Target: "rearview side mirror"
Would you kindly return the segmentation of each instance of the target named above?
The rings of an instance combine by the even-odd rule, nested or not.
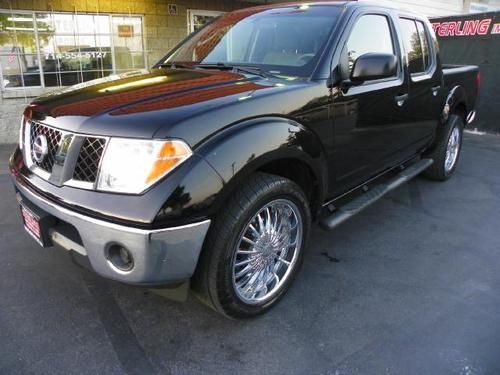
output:
[[[378,53],[368,53],[359,57],[354,63],[349,80],[354,83],[360,83],[366,81],[388,78],[395,76],[397,72],[398,61],[396,56],[392,54]]]

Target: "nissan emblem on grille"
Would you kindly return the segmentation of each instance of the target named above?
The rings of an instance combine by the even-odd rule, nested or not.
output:
[[[32,161],[36,166],[46,172],[51,173],[57,154],[62,142],[63,134],[61,131],[33,121],[29,123],[30,129],[29,150]]]
[[[33,159],[38,163],[42,163],[48,154],[48,144],[46,136],[42,134],[38,134],[40,135],[37,135],[33,143],[32,154]]]
[[[29,138],[25,140],[28,145],[26,151],[28,166],[40,177],[52,183],[60,186],[65,185],[72,186],[76,183],[81,188],[94,189],[93,185],[96,181],[100,163],[107,141],[106,137],[95,137],[62,131],[47,125],[33,121],[27,122]],[[71,162],[66,166],[65,160],[70,155]]]

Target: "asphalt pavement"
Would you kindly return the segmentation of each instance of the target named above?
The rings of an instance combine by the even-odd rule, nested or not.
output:
[[[467,134],[461,161],[455,176],[444,184],[418,178],[400,188],[356,217],[328,233],[315,226],[306,251],[304,266],[291,290],[277,307],[263,317],[248,321],[233,321],[221,317],[191,297],[184,303],[174,302],[142,289],[107,281],[74,264],[66,252],[56,248],[42,249],[23,231],[14,194],[7,171],[6,159],[12,146],[0,146],[0,374],[306,374],[500,374],[500,137]]]

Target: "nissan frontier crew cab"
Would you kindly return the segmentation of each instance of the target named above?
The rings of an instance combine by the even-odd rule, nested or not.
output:
[[[35,99],[23,113],[19,146],[10,159],[10,169],[26,230],[43,247],[58,245],[87,262],[98,275],[125,283],[150,287],[178,285],[189,282],[192,290],[208,305],[230,318],[244,318],[263,313],[276,304],[290,286],[301,265],[312,221],[330,230],[419,173],[438,181],[450,179],[458,164],[464,126],[475,118],[474,106],[480,83],[477,66],[443,66],[433,29],[425,18],[411,13],[358,2],[331,1],[254,7],[225,14],[183,41],[148,71],[126,73],[68,87]]]

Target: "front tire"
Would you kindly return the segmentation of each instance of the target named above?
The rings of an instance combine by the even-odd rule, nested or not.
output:
[[[208,234],[198,268],[193,281],[194,290],[201,300],[220,313],[233,318],[250,318],[266,312],[276,304],[289,288],[302,263],[304,246],[310,229],[311,216],[307,198],[299,186],[292,181],[282,177],[258,172],[251,175],[240,189],[234,194],[215,220]]]
[[[423,172],[423,175],[430,179],[438,181],[446,181],[451,177],[456,169],[459,159],[462,146],[464,123],[463,117],[453,113],[443,128],[441,134],[433,151],[425,156],[433,159],[434,161],[433,165]]]

